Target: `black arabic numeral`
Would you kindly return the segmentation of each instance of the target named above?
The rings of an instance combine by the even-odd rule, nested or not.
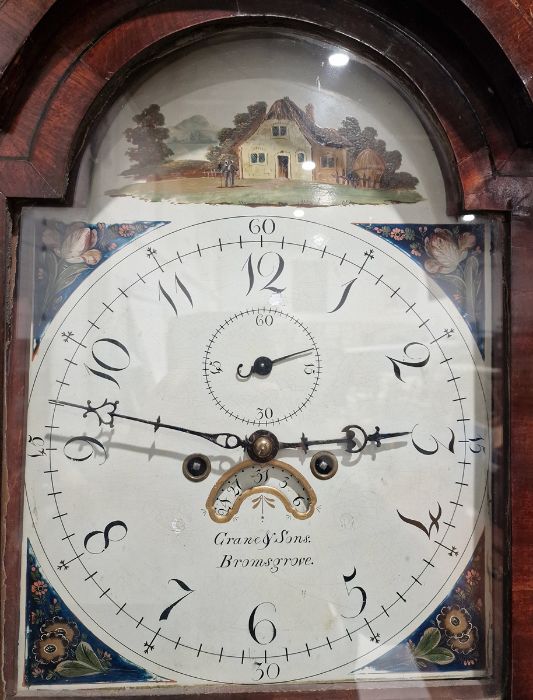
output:
[[[176,605],[182,601],[194,591],[189,586],[179,579],[175,578],[176,579],[170,579],[169,583],[172,581],[176,582],[181,589],[186,592],[178,599],[162,611],[159,618],[159,621],[163,621],[168,619],[169,615]]]
[[[258,485],[262,483],[267,483],[267,482],[269,478],[269,470],[268,468],[265,470],[261,469],[257,469],[256,473],[254,474],[255,484]]]
[[[358,278],[355,278],[348,282],[343,285],[345,288],[340,299],[340,300],[335,308],[328,313],[333,313],[339,310],[343,306],[346,301],[351,290],[353,285]]]
[[[266,671],[262,668],[265,662],[259,662],[255,661],[253,665],[257,667],[256,669],[259,674],[255,680],[259,681],[263,679],[265,675],[271,680],[278,678],[280,673],[280,666],[276,663],[271,663],[266,666]]]
[[[315,374],[315,364],[313,363],[308,363],[304,365],[304,372],[306,375],[310,375]]]
[[[442,516],[442,509],[439,502],[438,504],[437,502],[438,510],[437,516],[432,514],[431,509],[429,512],[430,524],[428,528],[421,522],[407,517],[403,515],[397,510],[397,512],[402,521],[417,528],[426,534],[427,537],[430,538],[432,529],[435,528],[436,532],[439,532],[439,521]]]
[[[252,219],[249,223],[248,228],[250,232],[255,235],[262,233],[266,235],[270,235],[274,233],[276,227],[275,223],[273,219],[264,219],[261,221],[258,219]]]
[[[28,456],[31,458],[39,457],[45,455],[44,443],[44,439],[39,436],[28,436],[28,444],[32,446],[33,452],[28,452]]]
[[[84,539],[84,547],[90,554],[101,554],[108,548],[111,542],[116,542],[120,541],[126,537],[128,529],[125,523],[120,520],[110,522],[102,531],[96,530],[87,534]],[[103,547],[97,551],[88,548],[88,543],[94,538],[101,535],[103,539]],[[118,537],[115,536],[111,537],[110,532],[116,528],[120,528],[123,532],[122,536]]]
[[[209,370],[210,374],[215,375],[221,373],[223,370],[220,362],[216,360],[209,362]]]
[[[421,368],[428,364],[430,357],[430,349],[425,345],[418,342],[410,342],[403,348],[404,356],[408,359],[401,360],[395,359],[389,356],[386,357],[391,361],[396,378],[403,382],[405,382],[401,375],[400,365],[407,367]],[[411,352],[414,347],[423,348],[425,356],[421,359],[413,359]]]
[[[257,409],[258,415],[258,419],[259,421],[268,420],[272,419],[273,415],[273,409],[269,407],[263,408],[258,407]]]
[[[432,435],[430,436],[434,443],[434,448],[427,449],[422,447],[414,441],[416,440],[411,435],[412,443],[416,450],[425,455],[433,455],[439,450],[439,446],[442,446],[453,454],[455,451],[455,436],[454,431],[450,428],[448,428],[451,434],[451,437],[447,445],[442,442]],[[413,433],[417,426],[415,426],[412,431]]]
[[[268,290],[277,293],[281,293],[286,288],[280,288],[272,286],[282,273],[285,264],[283,259],[279,253],[270,251],[263,254],[259,259],[256,266],[257,272],[261,277],[268,277],[272,274],[271,278],[259,291]],[[254,264],[252,254],[249,255],[242,269],[247,269],[249,281],[249,287],[246,296],[250,293],[254,287],[255,281]],[[275,256],[277,261],[269,271],[265,270],[266,259],[272,260],[272,256]]]
[[[63,448],[64,455],[70,460],[80,462],[84,461],[97,456],[97,447],[103,452],[104,458],[101,464],[107,460],[107,452],[103,444],[95,438],[87,436],[76,436],[67,440]],[[80,456],[73,456],[73,453],[69,454],[67,447],[75,445],[78,442],[78,455],[83,447],[84,446],[89,448],[89,452],[85,452]]]
[[[95,341],[92,346],[92,356],[96,363],[102,368],[111,372],[117,372],[122,371],[129,366],[131,358],[126,346],[116,339],[108,338],[102,338]],[[106,358],[106,362],[96,354],[95,348],[100,343],[106,343],[106,347],[109,349],[118,348],[124,359],[125,364],[121,365],[110,364],[110,360]],[[120,388],[119,382],[109,374],[93,368],[85,364],[86,369],[96,376],[112,382]]]
[[[253,610],[249,618],[248,625],[249,632],[253,640],[257,643],[263,645],[269,644],[275,639],[277,632],[275,625],[269,618],[263,618],[256,620],[256,614],[259,608],[264,605],[272,606],[276,613],[276,609],[274,604],[269,602],[264,602],[257,605]],[[263,641],[260,640],[257,636],[260,626],[262,630],[266,630],[260,635]]]
[[[274,322],[274,318],[272,314],[258,314],[256,317],[255,322],[257,326],[261,326],[265,325],[268,326],[272,326]]]
[[[481,442],[484,441],[484,437],[477,437],[473,438],[469,438],[469,442],[474,444],[469,444],[470,451],[475,454],[479,454],[481,451],[485,452],[485,446]]]
[[[348,584],[352,582],[355,578],[357,574],[355,565],[353,571],[353,572],[350,576],[343,575],[343,578],[347,592],[349,597],[353,591],[357,591],[361,596],[361,603],[359,611],[355,615],[351,616],[342,616],[349,619],[354,618],[358,616],[362,613],[366,606],[367,600],[367,594],[365,590],[360,586],[354,585],[348,588]]]
[[[175,291],[181,290],[181,291],[187,299],[191,307],[194,306],[192,298],[186,286],[182,283],[176,273],[174,276],[174,281]],[[169,293],[165,289],[159,280],[159,300],[161,300],[161,294],[164,298],[169,304],[177,317],[178,313],[176,304]]]

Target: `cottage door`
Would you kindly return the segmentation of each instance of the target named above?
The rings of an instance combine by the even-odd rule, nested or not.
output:
[[[278,167],[277,168],[277,178],[284,178],[289,179],[289,156],[282,155],[278,155],[277,158]]]

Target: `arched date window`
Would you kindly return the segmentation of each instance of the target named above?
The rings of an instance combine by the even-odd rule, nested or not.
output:
[[[10,694],[67,691],[74,697],[96,690],[131,698],[148,686],[153,695],[204,690],[227,697],[239,686],[308,697],[317,683],[325,697],[432,697],[506,697],[506,590],[500,573],[510,559],[506,548],[510,434],[507,423],[509,227],[493,177],[474,161],[485,137],[474,130],[485,104],[439,63],[407,33],[386,52],[382,43],[399,18],[381,16],[372,27],[370,10],[352,6],[349,23],[365,18],[364,27],[348,36],[316,24],[314,2],[305,18],[224,20],[215,10],[207,22],[182,13],[138,19],[146,30],[152,20],[162,33],[151,41],[134,31],[138,48],[109,67],[109,85],[88,89],[84,114],[45,119],[34,135],[34,159],[45,158],[45,142],[64,155],[64,175],[49,162],[50,188],[69,172],[65,198],[39,196],[30,188],[13,200],[18,241],[11,353],[8,376],[7,450],[25,483],[9,510],[18,571],[9,569],[8,592],[20,613],[7,641],[12,663],[18,638],[17,673],[8,672]],[[6,470],[6,481],[15,489],[14,471]],[[86,66],[98,65],[89,49]]]

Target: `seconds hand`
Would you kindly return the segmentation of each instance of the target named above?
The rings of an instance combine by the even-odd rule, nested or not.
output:
[[[253,373],[261,376],[265,376],[269,375],[274,365],[283,361],[312,352],[314,348],[309,348],[298,352],[294,352],[272,360],[269,357],[263,356],[258,357],[254,362],[248,374],[244,376],[241,372],[241,368],[244,366],[243,363],[239,364],[237,368],[237,373],[240,378],[245,379],[249,378]]]

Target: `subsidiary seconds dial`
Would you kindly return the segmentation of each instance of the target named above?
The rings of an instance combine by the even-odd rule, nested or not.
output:
[[[276,424],[289,420],[306,407],[317,389],[321,367],[321,358],[314,338],[309,330],[296,316],[280,309],[263,307],[239,312],[227,318],[216,329],[210,339],[205,352],[203,368],[206,386],[214,402],[228,417],[256,426]]]

